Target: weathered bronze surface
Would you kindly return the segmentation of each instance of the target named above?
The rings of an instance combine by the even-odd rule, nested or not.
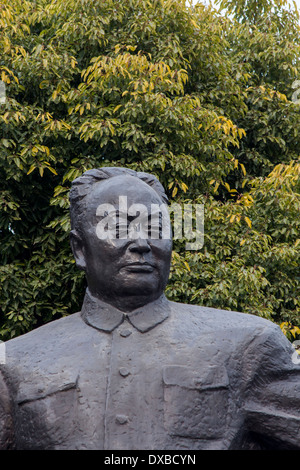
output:
[[[167,202],[162,186],[153,176],[120,168],[104,168],[89,171],[73,182],[71,193],[71,244],[77,266],[85,271],[88,286],[81,311],[50,323],[5,343],[5,362],[0,367],[0,449],[195,449],[300,449],[300,366],[292,360],[294,349],[278,327],[271,322],[253,315],[171,302],[166,299],[164,291],[168,280],[172,246],[171,239],[161,237],[122,237],[122,231],[135,219],[121,220],[125,212],[120,209],[120,196],[125,197],[128,205],[141,204],[150,211],[152,205],[161,205]],[[110,214],[110,207],[118,208],[120,217],[116,238],[99,238],[99,222]],[[98,207],[106,203],[107,211],[101,214]]]

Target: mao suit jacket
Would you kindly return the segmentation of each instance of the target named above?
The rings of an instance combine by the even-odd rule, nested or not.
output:
[[[253,315],[170,302],[164,296],[128,315],[92,297],[87,290],[81,312],[59,319],[5,343],[5,363],[0,366],[0,449],[153,449],[218,449],[300,449],[300,367],[295,358],[295,350],[276,324]]]

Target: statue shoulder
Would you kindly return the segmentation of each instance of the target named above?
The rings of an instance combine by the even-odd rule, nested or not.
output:
[[[24,361],[28,357],[37,357],[40,353],[43,357],[46,353],[50,353],[61,348],[68,348],[68,345],[76,335],[85,330],[85,324],[82,320],[79,312],[48,323],[33,330],[10,340],[5,343],[6,348],[7,364],[16,363],[20,360]]]
[[[211,326],[217,329],[238,329],[243,330],[246,328],[248,331],[252,329],[260,331],[267,329],[276,330],[276,325],[271,321],[253,314],[215,308],[196,305],[179,303],[175,302],[170,302],[172,310],[179,321],[184,318],[187,322],[188,318],[194,322],[205,323],[208,327]]]

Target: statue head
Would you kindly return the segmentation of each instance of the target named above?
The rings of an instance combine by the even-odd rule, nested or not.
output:
[[[163,293],[168,280],[172,247],[170,222],[167,207],[168,200],[163,188],[157,179],[152,175],[123,168],[108,167],[88,171],[73,181],[70,196],[71,229],[70,240],[77,267],[85,271],[89,291],[94,296],[126,312],[130,311],[155,300]]]

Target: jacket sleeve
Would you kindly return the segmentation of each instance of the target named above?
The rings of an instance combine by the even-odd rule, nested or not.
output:
[[[248,432],[261,442],[264,449],[300,449],[300,357],[294,347],[285,337],[278,326],[271,324],[260,338],[259,343],[254,344],[252,350],[253,357],[256,357],[256,365],[254,373],[246,394],[245,410]]]
[[[7,387],[3,376],[0,369],[0,450],[6,450],[11,448],[13,439],[13,428],[12,421],[11,406],[9,392]]]

